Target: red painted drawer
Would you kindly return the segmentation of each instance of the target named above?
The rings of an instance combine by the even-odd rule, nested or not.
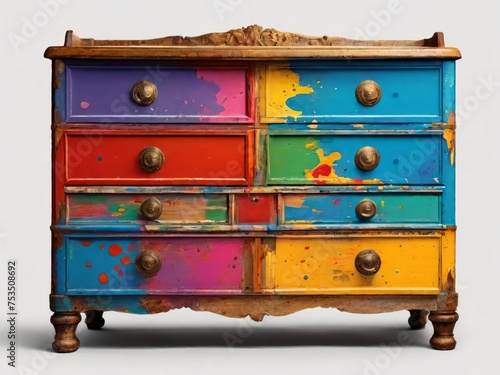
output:
[[[66,185],[218,185],[247,185],[252,181],[253,159],[253,131],[243,132],[229,132],[224,134],[212,133],[187,133],[177,134],[169,133],[158,135],[141,133],[117,135],[108,133],[92,135],[92,143],[88,135],[74,134],[66,134],[66,167]],[[155,147],[154,155],[158,156],[158,149],[163,155],[164,162],[158,170],[151,172],[144,170],[140,162],[141,151],[151,147]]]

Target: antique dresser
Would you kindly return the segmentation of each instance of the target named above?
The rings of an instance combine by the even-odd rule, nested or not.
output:
[[[458,318],[455,285],[455,60],[461,58],[458,49],[445,47],[442,32],[423,40],[363,41],[332,37],[311,37],[254,26],[193,37],[174,36],[151,40],[85,40],[68,31],[64,46],[48,48],[44,56],[52,60],[52,130],[53,176],[51,321],[55,328],[54,351],[71,352],[80,347],[75,332],[83,311],[90,330],[104,326],[103,311],[151,314],[183,307],[235,317],[249,316],[258,322],[266,315],[283,315],[314,307],[332,308],[355,313],[375,313],[408,310],[410,328],[424,328],[428,315],[435,331],[429,343],[435,349],[454,349],[453,327]]]

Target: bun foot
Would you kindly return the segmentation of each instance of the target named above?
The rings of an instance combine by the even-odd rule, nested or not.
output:
[[[103,327],[105,323],[105,321],[103,317],[103,311],[91,310],[86,312],[86,316],[85,323],[86,324],[88,329],[91,330],[97,330]]]
[[[424,329],[427,322],[427,314],[428,314],[427,310],[409,310],[410,314],[408,321],[409,324],[412,329]]]
[[[455,324],[458,319],[458,314],[454,311],[431,311],[428,319],[432,322],[434,329],[434,333],[430,341],[432,348],[440,350],[453,350],[456,345],[456,341],[454,338],[453,332]]]
[[[61,312],[57,312],[52,315],[51,320],[55,330],[55,339],[52,345],[53,350],[58,353],[67,353],[76,351],[79,347],[80,343],[75,333],[79,322],[81,321],[81,317],[79,313],[69,312],[59,313]]]

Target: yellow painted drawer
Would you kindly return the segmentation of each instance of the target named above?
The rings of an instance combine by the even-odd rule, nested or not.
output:
[[[450,248],[449,243],[453,236],[437,232],[432,234],[422,233],[410,235],[393,235],[389,232],[385,235],[341,235],[320,237],[277,237],[275,249],[266,253],[265,264],[264,291],[280,294],[293,293],[314,294],[437,294],[448,272],[453,277],[454,258],[448,254]],[[356,258],[363,250],[374,250],[381,260],[380,269],[373,275],[364,275],[356,267]]]

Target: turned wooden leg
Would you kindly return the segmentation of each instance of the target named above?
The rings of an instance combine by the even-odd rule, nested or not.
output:
[[[453,333],[454,328],[455,324],[458,319],[458,314],[454,311],[431,311],[428,319],[432,322],[434,329],[434,333],[430,341],[431,346],[435,349],[444,350],[451,350],[455,348],[456,344]]]
[[[85,322],[89,330],[97,330],[103,327],[105,323],[105,321],[103,317],[103,311],[91,310],[86,312],[86,317]]]
[[[75,333],[79,322],[81,321],[80,313],[70,312],[55,312],[50,319],[55,329],[55,339],[52,345],[53,351],[60,353],[67,353],[76,351],[79,347],[80,343]]]
[[[410,314],[408,321],[409,324],[412,329],[424,329],[427,322],[427,317],[428,311],[426,310],[409,310]]]

